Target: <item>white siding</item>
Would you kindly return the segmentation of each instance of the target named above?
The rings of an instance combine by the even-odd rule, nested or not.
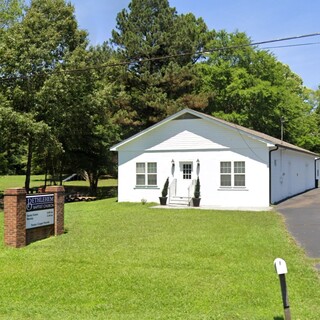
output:
[[[119,150],[134,151],[160,151],[183,150],[189,150],[228,149],[232,148],[241,149],[248,149],[246,138],[240,132],[236,132],[218,123],[214,126],[207,121],[200,119],[194,119],[192,120],[174,120],[167,123],[160,127],[155,128],[154,130],[128,143],[124,146],[119,148]],[[265,144],[258,144],[260,145],[255,144],[255,147],[265,148]]]
[[[170,177],[170,184],[179,174],[179,163],[183,161],[189,161],[193,163],[194,168],[196,168],[196,159],[200,161],[201,205],[221,207],[265,207],[269,205],[269,176],[268,163],[269,155],[267,146],[263,143],[240,134],[221,125],[214,126],[203,120],[180,120],[172,121],[133,141],[119,148],[119,179],[118,198],[120,202],[126,201],[139,202],[144,198],[149,202],[159,202],[159,197],[166,178]],[[220,189],[220,161],[245,161],[246,169],[246,188]],[[158,186],[150,188],[140,188],[135,186],[135,178],[136,162],[158,162]],[[176,164],[172,171],[172,159]],[[196,170],[194,170],[192,178],[196,178]]]
[[[295,152],[295,151],[280,148],[279,150],[273,151],[271,153],[271,177],[272,181],[271,190],[271,203],[276,203],[282,200],[293,196],[315,187],[315,157],[307,154]]]

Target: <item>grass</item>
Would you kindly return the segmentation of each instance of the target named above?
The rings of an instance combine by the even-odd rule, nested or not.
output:
[[[98,192],[97,196],[100,198],[104,198],[113,197],[117,195],[117,179],[100,179],[98,185]],[[24,187],[25,180],[25,176],[21,175],[11,175],[9,176],[0,176],[0,196],[2,195],[5,189],[10,188],[20,187]],[[89,194],[89,181],[69,181],[62,183],[66,190],[66,194],[70,193],[74,193]],[[44,175],[31,175],[30,188],[37,188],[45,184],[45,179]]]
[[[20,187],[24,187],[25,180],[25,176],[21,175],[11,175],[9,176],[0,176],[0,192],[3,192],[5,189],[10,188]],[[31,175],[30,187],[38,187],[44,183],[44,175],[33,175],[32,177]]]
[[[0,248],[0,319],[141,319],[251,319],[283,319],[283,313],[279,281],[273,267],[274,258],[280,257],[286,260],[288,268],[287,279],[292,320],[319,319],[320,309],[320,277],[301,249],[296,246],[286,231],[281,216],[274,212],[231,212],[195,210],[174,210],[152,209],[150,204],[117,203],[114,198],[86,203],[65,204],[65,234],[34,243],[22,249]],[[2,213],[0,223],[4,224]]]
[[[25,180],[25,176],[21,175],[11,175],[9,176],[0,176],[0,192],[3,192],[6,188],[24,187]],[[44,175],[31,175],[30,187],[39,187],[44,184],[44,179],[45,179]],[[69,187],[77,186],[82,187],[88,187],[89,183],[86,181],[70,181],[62,183],[64,186]],[[103,180],[99,180],[99,187],[104,187],[117,186],[117,180],[115,179],[101,179]]]

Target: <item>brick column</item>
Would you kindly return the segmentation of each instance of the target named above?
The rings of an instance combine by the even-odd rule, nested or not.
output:
[[[55,205],[54,210],[54,234],[56,235],[60,235],[64,233],[64,197],[65,191],[63,186],[48,186],[45,191],[47,193],[53,193],[54,195],[54,201]]]
[[[14,188],[5,190],[4,195],[4,241],[6,245],[18,248],[26,246],[26,190],[23,188]]]

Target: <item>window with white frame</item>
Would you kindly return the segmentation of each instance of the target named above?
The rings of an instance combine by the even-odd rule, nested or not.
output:
[[[136,163],[136,185],[139,186],[156,186],[157,184],[157,163],[155,162],[140,162]]]
[[[183,171],[183,180],[190,180],[192,177],[192,163],[183,163],[182,169]]]
[[[245,187],[245,162],[243,161],[222,161],[224,162],[220,162],[220,186],[223,187]]]

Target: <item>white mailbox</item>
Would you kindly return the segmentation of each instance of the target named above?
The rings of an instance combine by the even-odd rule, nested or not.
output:
[[[283,259],[279,258],[276,258],[274,261],[274,266],[276,271],[278,275],[285,274],[288,272],[287,269],[286,263]]]

